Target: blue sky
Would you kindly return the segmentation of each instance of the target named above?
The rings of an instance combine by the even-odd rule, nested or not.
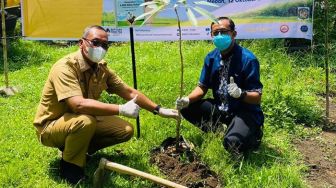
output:
[[[104,12],[109,12],[113,11],[114,7],[114,0],[104,0],[103,2]]]

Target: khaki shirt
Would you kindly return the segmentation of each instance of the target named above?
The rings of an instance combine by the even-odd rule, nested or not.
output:
[[[109,93],[114,93],[118,91],[123,90],[126,86],[122,80],[112,71],[108,69],[106,62],[103,60],[99,62],[96,70],[93,70],[89,64],[85,62],[81,53],[80,50],[64,57],[54,64],[50,72],[47,80],[44,86],[40,103],[38,106],[37,112],[34,121],[34,125],[39,129],[46,123],[57,119],[67,112],[72,112],[65,102],[65,99],[75,96],[82,96],[86,98],[98,100],[103,90],[105,90]]]

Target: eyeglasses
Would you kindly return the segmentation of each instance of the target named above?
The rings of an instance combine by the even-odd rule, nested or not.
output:
[[[86,38],[82,38],[85,40],[89,42],[91,46],[92,45],[96,47],[101,47],[105,49],[106,51],[109,47],[109,46],[108,42],[104,42],[100,40],[96,39],[90,40]]]
[[[219,29],[214,31],[213,30],[213,35],[216,36],[220,34],[227,34],[233,30],[227,29]]]

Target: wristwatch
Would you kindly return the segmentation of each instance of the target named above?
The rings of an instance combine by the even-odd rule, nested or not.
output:
[[[154,108],[153,113],[154,115],[158,114],[161,107],[161,105],[158,105]]]

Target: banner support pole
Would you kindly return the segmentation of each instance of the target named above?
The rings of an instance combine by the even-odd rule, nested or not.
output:
[[[133,17],[128,19],[128,21],[130,24],[129,30],[130,32],[130,40],[131,48],[132,64],[133,80],[134,88],[137,89],[137,83],[136,66],[135,50],[134,47],[134,30],[133,25],[135,17],[134,15]],[[137,131],[137,138],[140,138],[140,119],[139,115],[136,119]]]

